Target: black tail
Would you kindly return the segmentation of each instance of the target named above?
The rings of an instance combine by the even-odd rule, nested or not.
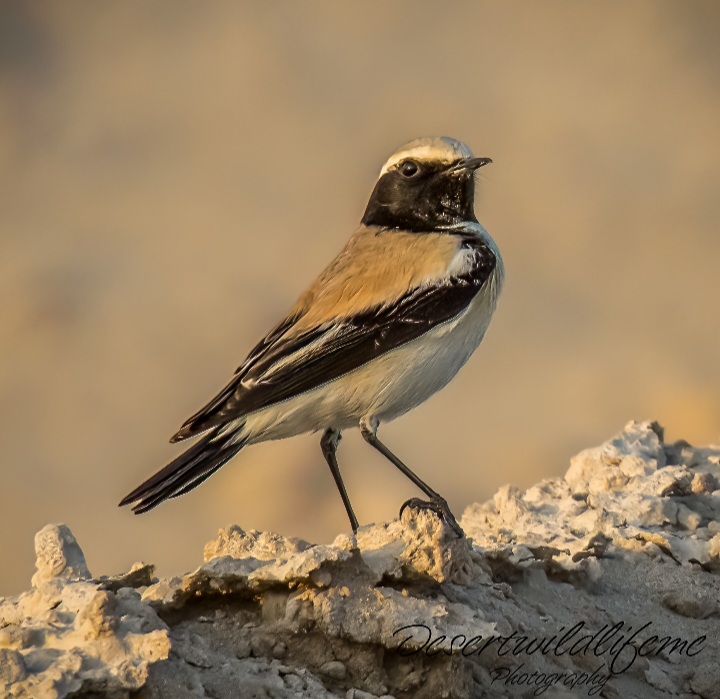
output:
[[[193,489],[209,477],[244,447],[246,439],[238,438],[237,430],[222,432],[221,428],[213,430],[126,496],[118,505],[123,506],[134,503],[132,508],[136,515],[147,512],[166,500],[183,494]]]

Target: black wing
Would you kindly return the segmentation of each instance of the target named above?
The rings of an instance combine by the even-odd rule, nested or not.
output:
[[[420,337],[434,327],[454,318],[466,308],[491,275],[496,263],[495,255],[483,242],[473,240],[463,243],[474,252],[473,264],[465,274],[412,289],[392,304],[375,307],[357,315],[313,328],[304,333],[288,338],[283,336],[297,319],[290,319],[280,326],[256,347],[230,383],[201,411],[187,421],[176,437],[181,439],[306,392],[335,379],[400,346]]]
[[[266,353],[272,350],[273,346],[294,324],[300,316],[294,315],[288,317],[280,323],[250,351],[244,363],[236,369],[234,376],[226,386],[207,404],[183,423],[182,428],[170,439],[171,443],[177,442],[198,434],[208,429],[202,426],[213,416],[217,414],[232,396],[239,384],[242,374]]]

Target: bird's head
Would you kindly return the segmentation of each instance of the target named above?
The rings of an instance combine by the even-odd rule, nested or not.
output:
[[[468,222],[476,222],[474,211],[474,174],[477,169],[491,162],[490,158],[476,158],[466,144],[448,137],[426,137],[409,142],[393,154],[384,165],[370,198],[362,220],[362,224],[420,232],[438,230]]]

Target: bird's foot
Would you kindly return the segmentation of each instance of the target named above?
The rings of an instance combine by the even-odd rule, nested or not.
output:
[[[456,534],[459,538],[463,538],[465,534],[449,507],[445,499],[440,497],[426,501],[419,498],[412,498],[405,502],[400,508],[399,517],[401,517],[405,508],[409,507],[421,510],[430,510],[436,513]]]

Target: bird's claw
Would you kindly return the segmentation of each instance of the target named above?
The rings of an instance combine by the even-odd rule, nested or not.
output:
[[[440,497],[426,501],[419,498],[412,498],[406,501],[400,508],[399,517],[401,517],[404,510],[408,507],[414,508],[420,510],[430,510],[436,513],[440,519],[444,521],[456,534],[459,538],[463,538],[465,534],[449,507],[445,499]]]

